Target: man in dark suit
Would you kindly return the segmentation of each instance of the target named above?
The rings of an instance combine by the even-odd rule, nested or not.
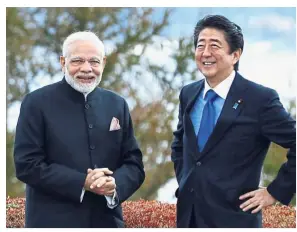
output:
[[[121,205],[120,204],[132,195],[144,181],[145,176],[141,153],[134,136],[133,128],[128,106],[125,100],[115,93],[96,86],[100,83],[106,60],[103,43],[93,32],[76,32],[67,37],[63,45],[63,56],[59,59],[65,76],[62,81],[41,88],[26,95],[22,103],[16,130],[14,156],[17,178],[26,184],[26,198],[25,227],[74,227],[78,228],[115,227],[124,227]]]
[[[262,227],[261,209],[278,201],[287,205],[294,195],[296,186],[296,133],[295,122],[284,109],[275,90],[260,85],[243,78],[237,71],[244,43],[241,28],[224,17],[217,15],[205,17],[197,23],[194,35],[195,59],[199,70],[206,78],[186,86],[181,90],[180,97],[179,119],[172,146],[172,158],[179,187],[176,192],[177,199],[177,227]],[[287,154],[287,162],[282,165],[277,176],[267,188],[258,188],[264,159],[271,141],[289,150]]]

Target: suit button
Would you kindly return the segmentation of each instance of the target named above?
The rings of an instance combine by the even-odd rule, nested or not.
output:
[[[94,145],[90,145],[90,149],[93,150],[95,149],[95,146]]]
[[[88,126],[91,130],[93,128],[93,124],[89,124]]]
[[[197,167],[198,166],[201,166],[202,163],[198,161],[199,162],[196,162]]]
[[[85,109],[89,109],[90,107],[90,105],[89,104],[85,104]]]
[[[192,189],[191,187],[190,192],[193,193],[194,191],[193,187]]]

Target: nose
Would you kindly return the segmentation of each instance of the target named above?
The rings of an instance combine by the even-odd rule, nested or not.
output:
[[[205,46],[205,50],[204,48],[202,55],[206,57],[212,56],[211,55],[210,46],[206,45],[208,46]]]
[[[81,69],[81,71],[87,73],[92,72],[92,68],[89,62],[87,61],[86,61],[82,64]]]

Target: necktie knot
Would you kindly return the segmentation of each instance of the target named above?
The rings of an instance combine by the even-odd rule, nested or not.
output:
[[[205,96],[205,100],[208,102],[209,101],[213,102],[216,98],[218,96],[214,91],[210,89],[211,90],[208,90]]]

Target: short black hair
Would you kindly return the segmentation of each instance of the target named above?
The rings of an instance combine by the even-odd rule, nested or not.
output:
[[[212,28],[220,30],[224,32],[225,38],[230,48],[230,54],[239,49],[243,52],[244,42],[242,31],[242,30],[238,25],[232,22],[228,19],[225,17],[221,15],[207,15],[202,19],[197,22],[194,32],[194,46],[196,50],[198,38],[201,31],[206,28]],[[234,70],[237,71],[239,66],[239,60],[234,66]]]

